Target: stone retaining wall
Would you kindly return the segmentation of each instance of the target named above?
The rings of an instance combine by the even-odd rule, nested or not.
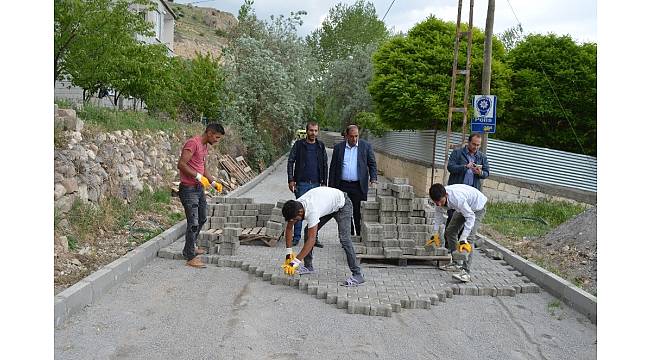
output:
[[[70,210],[75,199],[96,203],[107,195],[111,195],[130,199],[145,188],[152,189],[158,187],[165,186],[178,179],[178,173],[176,166],[180,153],[180,149],[186,138],[195,134],[180,135],[159,131],[137,131],[125,130],[94,134],[83,130],[83,122],[77,118],[74,109],[58,109],[55,104],[55,127],[65,139],[65,146],[54,150],[54,204],[57,212],[64,215]],[[208,164],[215,168],[218,163],[217,152],[209,152]]]
[[[491,176],[487,179],[483,180],[482,191],[491,202],[503,202],[510,201],[533,202],[543,199],[558,201],[566,201],[572,203],[580,203],[586,205],[595,205],[597,201],[597,194],[589,192],[537,183],[528,182],[496,176]],[[431,165],[409,160],[394,156],[375,150],[378,169],[384,176],[392,178],[407,178],[418,196],[427,197],[431,181]],[[436,165],[435,183],[442,183],[443,168],[444,164]]]

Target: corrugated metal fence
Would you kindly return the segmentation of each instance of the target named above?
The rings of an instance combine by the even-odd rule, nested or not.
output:
[[[597,192],[597,159],[594,157],[556,150],[525,145],[493,139],[489,139],[487,156],[490,164],[491,174],[496,175],[543,183],[568,187],[593,192]],[[432,160],[433,130],[422,131],[395,131],[387,133],[381,138],[370,137],[368,140],[376,149],[389,154],[412,160],[420,161],[430,164]],[[436,165],[443,167],[445,159],[446,132],[438,130],[436,146]],[[461,133],[453,133],[451,137],[451,144],[460,144]]]

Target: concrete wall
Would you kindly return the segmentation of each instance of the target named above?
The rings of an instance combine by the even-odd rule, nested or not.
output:
[[[544,199],[574,203],[579,203],[590,206],[596,204],[596,195],[589,192],[530,182],[494,176],[483,180],[482,191],[491,202],[533,202]],[[379,171],[386,177],[403,177],[409,179],[409,184],[413,186],[417,196],[427,197],[431,181],[431,164],[407,160],[375,150],[375,154]],[[443,183],[442,178],[443,173],[442,164],[436,166],[435,183]]]

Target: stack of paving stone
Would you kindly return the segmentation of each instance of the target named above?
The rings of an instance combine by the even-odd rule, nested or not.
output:
[[[381,183],[377,184],[375,200],[361,202],[361,214],[362,220],[360,245],[355,245],[356,253],[377,256],[383,255],[386,259],[399,258],[403,255],[432,256],[446,256],[448,251],[444,248],[425,247],[425,242],[433,235],[434,209],[428,203],[427,198],[415,198],[415,194],[412,186],[408,185],[408,179],[402,178],[394,178],[391,183]]]
[[[238,227],[233,226],[229,226],[224,228],[223,233],[222,240],[220,244],[216,245],[216,253],[219,255],[236,255],[240,244],[239,237],[241,233],[242,229]],[[227,224],[230,225],[238,225],[236,224]]]
[[[272,238],[279,238],[283,234],[286,223],[282,214],[282,208],[284,205],[284,201],[278,201],[275,207],[271,210],[271,214],[268,221],[266,223],[266,235]]]
[[[235,255],[239,245],[239,236],[243,228],[248,228],[263,227],[270,218],[274,204],[254,204],[252,198],[232,198],[224,197],[222,198],[213,198],[208,205],[207,216],[207,220],[197,240],[197,246],[208,249],[208,254]],[[239,229],[236,239],[224,232],[226,228],[235,228]]]

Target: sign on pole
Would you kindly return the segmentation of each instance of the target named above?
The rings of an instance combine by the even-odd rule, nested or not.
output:
[[[495,133],[496,129],[496,111],[497,97],[493,95],[474,95],[473,100],[474,115],[471,121],[471,131],[477,133]]]

